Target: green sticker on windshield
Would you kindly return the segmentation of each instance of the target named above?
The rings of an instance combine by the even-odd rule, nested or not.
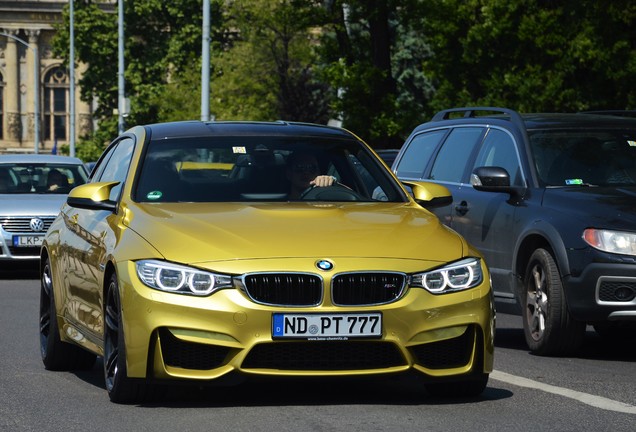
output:
[[[147,199],[152,200],[156,200],[161,198],[162,196],[162,192],[160,191],[152,191],[147,194]]]
[[[581,179],[566,179],[565,181],[566,185],[581,185],[583,184],[583,180]]]

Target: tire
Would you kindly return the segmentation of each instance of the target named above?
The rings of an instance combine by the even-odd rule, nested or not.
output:
[[[40,280],[41,282],[40,297],[39,320],[40,347],[41,357],[44,365],[47,370],[63,371],[64,370],[86,370],[92,368],[96,359],[96,355],[85,350],[75,345],[61,341],[56,315],[50,260],[46,258],[42,267]]]
[[[550,356],[557,355],[567,355],[575,353],[581,346],[584,338],[586,323],[573,320],[568,310],[560,275],[559,270],[553,257],[547,250],[539,248],[533,252],[528,263],[524,283],[522,312],[524,333],[527,344],[531,352],[538,355]]]
[[[470,380],[453,382],[426,384],[425,387],[426,391],[432,396],[446,398],[473,398],[481,395],[487,386],[489,374],[484,373]]]
[[[143,379],[132,379],[127,376],[125,339],[123,334],[122,313],[118,283],[114,273],[109,280],[104,302],[105,306],[104,348],[104,372],[105,384],[110,400],[115,403],[133,403],[145,400],[148,387]]]

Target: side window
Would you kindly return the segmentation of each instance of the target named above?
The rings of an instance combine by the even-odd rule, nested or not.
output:
[[[458,127],[453,129],[446,140],[443,144],[436,158],[429,178],[433,180],[453,182],[460,183],[472,154],[484,129],[480,127]]]
[[[408,143],[405,151],[396,168],[397,177],[406,178],[421,179],[425,169],[430,160],[435,149],[441,140],[447,132],[447,129],[443,129],[422,133],[417,135]]]
[[[134,148],[134,141],[130,138],[124,138],[113,148],[108,160],[103,165],[101,173],[97,173],[96,181],[103,182],[118,181],[121,183],[112,189],[109,199],[115,201],[117,200],[125,181]]]
[[[507,170],[510,176],[511,185],[516,186],[523,186],[519,160],[514,142],[511,136],[503,131],[496,129],[490,129],[484,141],[475,163],[473,169],[483,166],[496,166],[501,167]]]

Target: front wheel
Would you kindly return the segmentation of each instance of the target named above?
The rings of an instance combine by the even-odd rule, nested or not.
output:
[[[127,376],[125,339],[123,334],[122,313],[118,283],[114,273],[108,283],[105,300],[104,362],[103,360],[105,382],[106,388],[111,401],[117,403],[131,403],[145,399],[147,387],[143,379],[132,379]]]
[[[582,344],[585,332],[585,323],[576,321],[571,316],[568,310],[560,275],[559,270],[553,257],[547,250],[540,248],[533,252],[528,264],[525,276],[523,298],[523,323],[525,339],[531,351],[539,355],[564,355],[574,353]]]

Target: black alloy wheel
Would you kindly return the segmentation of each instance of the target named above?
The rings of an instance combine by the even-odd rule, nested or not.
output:
[[[110,278],[104,304],[105,317],[104,340],[104,375],[106,388],[111,401],[117,403],[132,403],[145,399],[147,387],[143,379],[132,379],[127,376],[125,339],[123,331],[120,295],[116,275],[113,274]]]

